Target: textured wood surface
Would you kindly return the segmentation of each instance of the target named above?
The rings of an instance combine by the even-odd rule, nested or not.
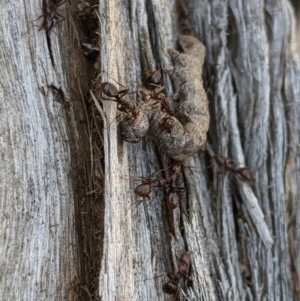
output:
[[[238,0],[221,2],[213,1],[187,2],[188,18],[196,35],[206,46],[206,80],[214,79],[211,89],[210,104],[212,118],[209,135],[210,150],[228,156],[250,168],[254,175],[254,182],[250,185],[238,180],[231,174],[222,172],[215,164],[208,168],[211,163],[210,156],[196,155],[184,164],[200,168],[203,172],[190,168],[184,168],[184,181],[187,195],[180,208],[171,213],[167,211],[161,194],[152,194],[153,201],[141,204],[130,214],[126,210],[136,199],[133,193],[133,184],[118,181],[118,177],[148,176],[167,165],[166,160],[147,139],[134,146],[116,140],[116,128],[107,127],[106,188],[106,203],[104,253],[102,260],[99,291],[103,300],[170,300],[174,298],[163,294],[161,288],[167,277],[155,277],[171,270],[176,271],[177,258],[182,251],[188,249],[192,254],[192,270],[193,286],[186,291],[187,300],[294,300],[298,294],[296,231],[297,167],[298,151],[298,110],[289,110],[298,106],[299,89],[298,85],[299,67],[297,58],[293,53],[293,16],[290,4],[285,1],[253,1],[247,4]],[[175,45],[179,24],[175,3],[151,1],[146,3],[131,1],[129,6],[109,1],[100,7],[102,24],[101,55],[102,68],[133,91],[136,83],[141,84],[142,71],[170,65],[166,49]],[[104,102],[108,125],[115,116],[112,104]],[[165,76],[166,89],[172,94],[169,79]],[[154,168],[155,157],[163,165]]]
[[[81,260],[76,231],[80,234],[78,225],[84,208],[78,208],[78,199],[81,194],[80,187],[84,182],[84,193],[90,189],[84,181],[84,164],[90,159],[83,156],[86,142],[82,133],[85,127],[81,123],[85,118],[80,91],[88,81],[88,66],[84,57],[80,52],[78,34],[72,15],[74,8],[67,3],[59,7],[58,12],[66,18],[52,30],[50,37],[50,47],[44,30],[38,31],[43,19],[35,20],[43,13],[42,1],[1,1],[0,6],[0,64],[1,68],[0,103],[0,150],[1,154],[0,183],[1,224],[0,229],[0,292],[2,300],[77,300],[76,286],[82,279],[85,267]]]
[[[153,189],[150,200],[137,205],[133,190],[137,183],[132,177],[148,177],[171,164],[163,151],[147,137],[137,144],[122,142],[117,136],[116,103],[97,99],[91,100],[97,105],[98,119],[92,119],[91,102],[86,102],[85,95],[92,87],[92,81],[97,75],[80,52],[83,37],[76,20],[76,3],[67,2],[58,9],[66,19],[58,24],[51,34],[51,56],[45,32],[32,27],[31,21],[41,16],[42,2],[27,2],[23,5],[11,0],[0,4],[0,64],[2,72],[0,90],[0,149],[2,161],[0,169],[0,198],[2,221],[0,228],[0,292],[4,300],[173,300],[177,297],[182,300],[299,300],[300,241],[299,168],[299,58],[295,55],[294,16],[290,3],[285,0],[248,1],[238,0],[187,1],[187,18],[196,36],[206,47],[204,78],[209,94],[211,119],[207,152],[196,155],[186,161],[178,184],[186,189],[181,196],[179,208],[172,212],[167,210],[162,189]],[[99,29],[100,49],[98,82],[116,80],[134,92],[144,81],[146,72],[172,65],[167,48],[178,49],[177,36],[182,23],[175,1],[99,1]],[[187,288],[182,280],[176,297],[163,294],[162,285],[169,280],[165,272],[176,272],[178,259],[186,249],[192,254],[191,276],[194,285]],[[234,174],[222,171],[211,159],[214,151],[248,166],[254,174],[254,181],[249,185],[237,179]],[[163,82],[169,96],[174,94],[172,80],[164,73]],[[104,204],[100,204],[102,174],[104,177]],[[162,170],[160,175],[168,178],[168,171]],[[104,152],[104,173],[100,166]],[[125,97],[135,100],[135,93]],[[92,134],[95,126],[99,134]],[[33,24],[40,25],[41,19]]]
[[[73,185],[69,176],[72,171],[70,147],[65,106],[69,100],[69,95],[63,96],[62,90],[66,84],[61,64],[53,68],[47,47],[46,36],[35,28],[26,33],[31,24],[27,21],[36,19],[41,10],[40,5],[18,4],[15,0],[0,4],[1,49],[0,64],[2,72],[0,93],[1,105],[1,177],[1,209],[2,221],[0,229],[1,245],[0,249],[1,269],[0,291],[3,300],[69,300],[73,294],[69,289],[71,279],[75,276],[76,266],[76,255],[73,248],[75,242]],[[53,49],[57,44],[57,37],[53,34]]]

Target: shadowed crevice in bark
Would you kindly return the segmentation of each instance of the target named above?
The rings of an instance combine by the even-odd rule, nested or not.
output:
[[[75,216],[77,235],[77,241],[76,248],[78,252],[77,275],[70,284],[71,289],[75,291],[78,300],[99,300],[98,286],[103,239],[104,203],[103,199],[104,185],[104,176],[103,131],[103,125],[101,116],[92,103],[89,92],[92,86],[99,67],[96,63],[99,53],[99,47],[98,34],[100,23],[97,15],[98,9],[97,1],[79,1],[70,5],[67,10],[74,12],[69,18],[67,41],[68,46],[64,48],[64,63],[66,67],[66,74],[71,92],[71,107],[68,115],[71,137],[77,137],[72,144],[72,158],[74,171],[72,175],[75,197]]]

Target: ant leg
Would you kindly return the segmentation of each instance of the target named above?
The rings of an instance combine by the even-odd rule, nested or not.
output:
[[[185,81],[184,81],[175,92],[173,98],[173,100],[177,100],[182,96],[180,95],[184,93],[183,92],[186,88],[186,86],[187,82]]]
[[[32,23],[37,21],[43,17],[43,15],[41,15],[41,16],[34,20],[28,22]]]
[[[32,24],[32,25],[27,31],[22,33],[21,36],[22,37],[23,37],[27,34],[28,34],[30,30],[34,27],[39,27],[39,26]]]
[[[125,96],[125,95],[129,93],[129,89],[125,89],[118,91],[118,93],[117,94],[119,99],[120,99]]]
[[[164,90],[165,86],[161,86],[156,84],[151,83],[150,85],[151,87],[155,87],[157,89],[154,89],[154,93],[157,94]]]
[[[58,4],[57,7],[58,7],[66,3],[66,0],[58,0],[57,3]]]
[[[61,22],[65,20],[66,18],[62,15],[60,13],[56,12],[56,15],[60,17],[62,19],[58,21],[57,21],[56,25]],[[56,17],[54,18],[58,20],[58,17]]]
[[[168,51],[169,55],[173,58],[172,59],[183,67],[186,67],[186,61],[184,57],[184,54],[182,54],[175,50],[170,48],[169,50],[168,48]]]
[[[139,200],[135,202],[128,208],[127,208],[125,212],[127,213],[129,211],[133,212],[135,208],[136,209],[144,200]]]
[[[114,120],[109,124],[109,128],[111,126],[113,122],[119,118],[121,115],[122,117],[122,113],[118,115],[114,118]]]
[[[42,15],[40,16],[36,19],[28,22],[32,24],[32,27],[39,27],[42,25],[34,25],[33,23],[42,18],[44,16]],[[29,32],[30,28],[27,30],[27,31],[22,34],[23,35]]]
[[[43,17],[43,15],[41,15],[41,16],[34,20],[28,22],[31,23],[32,26],[25,32],[21,34],[22,37],[28,33],[33,27],[40,27],[40,25],[34,25],[33,23],[37,21]]]
[[[100,97],[101,100],[107,100],[115,102],[117,102],[114,98],[110,98]]]
[[[124,91],[129,89],[127,88],[123,85],[110,76],[107,72],[103,70],[104,71],[100,71],[102,72],[99,74],[104,73],[115,82],[124,88]]]

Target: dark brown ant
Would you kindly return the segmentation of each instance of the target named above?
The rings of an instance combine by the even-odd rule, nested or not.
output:
[[[179,161],[174,161],[176,162],[172,164],[172,173],[169,179],[169,185],[166,196],[166,203],[169,210],[173,210],[177,208],[179,203],[179,200],[178,191],[183,189],[177,188],[176,183],[175,183],[181,170],[181,162]]]
[[[32,23],[40,19],[41,18],[43,18],[43,22],[40,26],[36,25],[33,24],[33,27],[39,27],[39,31],[44,30],[45,30],[46,34],[47,43],[52,64],[54,65],[54,60],[51,47],[50,36],[51,30],[59,23],[66,19],[63,16],[57,12],[58,7],[64,4],[66,0],[49,0],[47,3],[47,0],[43,0],[43,13],[40,17],[33,21],[29,22]],[[58,22],[60,16],[62,19]],[[30,29],[25,33],[21,35],[28,33]]]
[[[47,34],[49,34],[53,28],[59,21],[58,22],[58,17],[64,18],[60,21],[63,21],[65,18],[57,12],[57,8],[66,2],[64,1],[66,0],[49,0],[48,5],[46,0],[43,0],[43,15],[37,19],[39,19],[43,16],[43,21],[39,29],[39,31],[43,29],[45,30]],[[57,22],[54,21],[56,20]]]
[[[236,165],[237,165],[234,160],[231,159],[223,156],[219,154],[214,154],[213,157],[217,164],[222,168],[227,171],[229,171],[235,173],[236,175],[241,181],[249,183],[253,181],[253,177],[252,173],[247,167],[237,168]]]
[[[179,201],[179,197],[177,192],[178,190],[176,186],[175,182],[171,181],[169,185],[169,187],[166,196],[166,202],[168,209],[172,211],[178,207]]]
[[[217,164],[225,170],[228,171],[235,172],[236,170],[235,164],[233,160],[229,158],[223,156],[219,154],[214,154],[213,157]]]
[[[186,277],[188,272],[188,269],[191,263],[191,254],[188,252],[184,252],[181,256],[179,260],[179,264],[177,273],[172,275],[168,273],[168,277],[171,279],[163,285],[162,290],[167,294],[175,294],[178,290],[179,283],[182,277]]]
[[[139,185],[135,187],[134,192],[136,195],[141,197],[146,198],[150,200],[149,194],[150,194],[153,187],[164,187],[165,185],[166,180],[164,178],[150,179],[140,177],[142,178],[138,179],[140,178],[134,179],[137,180],[142,181],[142,184]],[[136,207],[144,201],[142,200],[138,200],[140,201],[136,201],[130,208],[134,208]]]
[[[171,103],[170,98],[166,97],[161,100],[161,111],[167,113],[167,117],[166,115],[162,120],[160,124],[161,127],[166,130],[170,130],[174,125],[174,121],[172,117],[175,115],[175,111],[172,106]]]
[[[142,180],[142,184],[138,185],[134,190],[134,192],[136,195],[141,197],[145,197],[149,199],[149,195],[151,191],[152,187],[164,187],[165,183],[166,182],[164,178],[160,178],[156,179],[148,179]]]
[[[161,106],[161,111],[167,114],[162,120],[161,119],[160,125],[162,129],[169,130],[174,126],[174,122],[172,117],[174,116],[176,112],[173,107],[172,104],[172,102],[170,98],[165,96],[165,94],[161,93],[156,93],[151,96],[151,99],[157,100],[160,102]]]
[[[129,114],[135,119],[137,118],[138,111],[136,106],[134,102],[132,101],[125,101],[125,100],[121,98],[123,97],[127,94],[129,94],[129,90],[130,89],[126,88],[122,90],[118,90],[116,86],[114,84],[107,82],[105,82],[100,85],[100,91],[107,96],[112,98],[103,98],[101,99],[109,100],[117,102],[117,109],[122,112]]]
[[[169,130],[174,126],[174,122],[173,117],[176,113],[177,112],[173,107],[171,98],[168,97],[163,93],[160,92],[165,88],[162,86],[156,85],[152,83],[152,85],[156,86],[158,90],[150,91],[145,88],[141,86],[138,91],[146,95],[149,95],[149,99],[157,100],[160,103],[162,112],[166,113],[166,115],[160,122],[160,127],[165,130]]]

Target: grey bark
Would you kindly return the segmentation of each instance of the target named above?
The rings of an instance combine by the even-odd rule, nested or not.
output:
[[[162,190],[153,190],[150,201],[135,206],[137,198],[132,191],[137,184],[132,178],[140,176],[148,177],[169,165],[168,157],[147,137],[138,144],[123,143],[117,136],[116,104],[93,98],[103,122],[103,147],[100,118],[90,118],[94,111],[85,102],[84,96],[94,75],[90,65],[80,51],[82,36],[76,21],[76,3],[67,3],[58,10],[67,18],[57,25],[51,34],[52,63],[45,32],[31,27],[30,21],[40,17],[43,3],[17,3],[11,0],[0,4],[1,55],[0,122],[1,179],[0,196],[2,218],[0,252],[1,264],[0,293],[7,300],[174,300],[162,292],[162,284],[169,280],[165,271],[176,272],[179,257],[186,249],[192,253],[191,277],[194,285],[187,288],[181,280],[178,296],[181,300],[298,300],[300,259],[298,254],[300,237],[299,226],[300,208],[298,203],[299,171],[299,61],[295,54],[294,15],[291,5],[287,0],[245,1],[239,0],[187,1],[188,18],[195,34],[206,46],[205,81],[212,82],[209,93],[211,121],[208,139],[210,145],[206,154],[197,154],[186,161],[179,185],[186,187],[179,206],[174,212],[167,211]],[[100,72],[99,82],[116,80],[134,91],[143,84],[144,72],[173,65],[166,49],[177,48],[177,34],[181,29],[175,1],[106,1],[99,2]],[[232,174],[226,173],[212,163],[211,152],[220,153],[248,166],[254,174],[254,182],[249,185],[240,181]],[[102,181],[101,157],[104,151],[105,187],[103,212],[100,198]],[[163,75],[168,96],[174,93],[172,82],[168,76]],[[94,273],[99,275],[97,294],[91,288]],[[97,237],[104,223],[103,241]],[[126,97],[136,101],[134,94]],[[160,173],[167,178],[167,170]]]
[[[84,220],[90,212],[83,200],[89,197],[84,194],[93,189],[89,184],[87,173],[90,160],[87,122],[85,115],[83,94],[88,90],[91,78],[88,74],[91,69],[80,49],[80,34],[74,13],[77,6],[66,3],[58,8],[58,12],[66,18],[50,32],[50,47],[44,30],[38,30],[44,18],[37,20],[43,13],[43,1],[1,1],[0,6],[0,64],[1,68],[0,103],[0,150],[1,154],[0,183],[1,224],[0,229],[0,294],[2,300],[76,300],[81,289],[87,281],[86,264],[82,262],[84,249],[87,256],[92,254],[85,242],[81,239]],[[95,239],[85,230],[85,237],[89,237],[89,244]],[[89,198],[92,205],[95,193]],[[94,213],[88,217],[93,218]]]
[[[103,109],[106,114],[106,195],[104,254],[101,265],[99,293],[103,300],[172,300],[172,296],[165,295],[161,289],[168,277],[155,277],[171,270],[176,271],[177,259],[183,251],[188,249],[192,254],[192,269],[193,287],[180,294],[180,298],[188,300],[294,300],[298,298],[297,247],[297,185],[298,135],[299,63],[294,51],[294,17],[291,5],[286,1],[224,1],[187,1],[188,16],[196,36],[205,44],[207,52],[205,74],[214,77],[210,108],[212,119],[209,134],[210,152],[220,153],[248,166],[254,173],[254,183],[249,185],[238,180],[232,175],[223,172],[215,165],[209,170],[210,163],[204,155],[195,155],[185,165],[201,168],[202,172],[186,168],[184,174],[187,196],[179,208],[172,213],[166,211],[163,194],[152,194],[153,201],[141,204],[130,214],[127,208],[137,200],[133,192],[134,184],[121,179],[139,176],[147,177],[158,170],[159,160],[166,167],[166,158],[146,139],[138,145],[131,145],[117,140],[116,133],[117,124],[107,127],[115,117],[115,105],[103,101]],[[130,1],[130,5],[110,2],[100,4],[101,34],[101,55],[102,69],[134,92],[136,84],[141,85],[141,70],[160,68],[172,64],[167,55],[167,48],[174,48],[180,22],[175,12],[176,3]],[[170,96],[173,92],[166,75],[164,79]],[[102,76],[102,83],[109,78]]]

